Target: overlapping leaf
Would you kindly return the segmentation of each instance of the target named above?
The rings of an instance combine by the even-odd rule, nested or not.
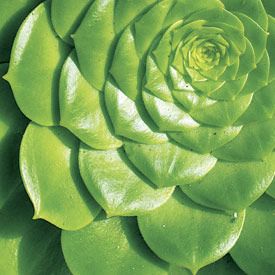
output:
[[[83,0],[79,1],[49,0],[45,1],[21,1],[15,5],[4,3],[4,17],[0,21],[0,60],[8,61],[11,40],[20,24],[13,45],[8,73],[4,77],[10,84],[18,107],[31,122],[25,131],[20,150],[20,169],[25,188],[35,208],[35,218],[42,218],[62,229],[62,247],[66,262],[74,274],[183,274],[190,271],[205,274],[224,272],[228,266],[232,275],[240,272],[229,256],[208,267],[202,268],[220,259],[237,243],[231,253],[238,265],[246,272],[253,274],[273,272],[271,244],[267,241],[273,226],[270,217],[273,210],[275,161],[274,156],[275,142],[274,43],[275,31],[274,18],[275,6],[267,1],[255,0],[141,0]],[[21,184],[18,166],[19,142],[28,121],[17,109],[6,82],[1,82],[0,105],[0,209],[5,206]],[[21,258],[17,250],[24,238],[33,252],[45,245],[51,239],[44,255],[52,259],[55,254],[47,253],[54,249],[59,260],[51,269],[49,262],[44,269],[57,274],[69,273],[60,254],[59,231],[46,223],[18,221],[21,230],[14,246],[4,240],[1,244],[9,247],[3,261],[11,262],[16,273],[24,274],[27,264],[31,274],[37,272],[38,266],[45,267],[40,257],[32,266],[27,255],[23,267],[15,267]],[[46,233],[40,244],[33,248],[34,240],[26,230],[39,234]],[[6,73],[7,65],[1,65],[1,75]],[[35,5],[34,9],[22,22],[24,15]],[[258,240],[254,248],[251,244],[254,238]],[[107,213],[97,216],[101,208]],[[252,262],[248,257],[254,256],[258,259]],[[0,221],[5,226],[5,218]],[[245,207],[248,213],[245,219]]]

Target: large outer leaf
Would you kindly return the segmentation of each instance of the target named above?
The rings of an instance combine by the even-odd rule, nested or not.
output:
[[[69,275],[70,273],[65,263],[61,249],[61,245],[60,238],[61,234],[60,230],[49,224],[44,221],[34,221],[31,219],[32,211],[31,205],[23,188],[23,184],[17,192],[13,194],[0,212],[0,248],[1,252],[0,263],[0,273],[7,275],[37,275],[48,274]]]
[[[26,130],[21,146],[20,155],[20,164],[21,172],[25,187],[33,203],[35,210],[35,214],[34,218],[42,218],[50,222],[63,229],[72,230],[78,229],[90,223],[99,211],[99,207],[87,192],[79,174],[77,167],[77,157],[78,141],[68,131],[62,128],[52,128],[44,127],[31,123]]]
[[[275,256],[275,252],[274,248],[275,244],[274,234],[275,228],[275,222],[274,218],[275,208],[275,200],[265,195],[247,209],[247,216],[241,236],[236,245],[231,252],[231,254],[237,263],[246,273],[254,275],[259,274],[275,274],[275,264],[274,260]]]
[[[5,77],[11,84],[16,101],[23,113],[30,119],[43,125],[53,125],[57,124],[59,119],[58,108],[58,79],[62,63],[63,63],[69,49],[61,40],[57,38],[52,28],[50,17],[50,6],[48,0],[38,6],[25,20],[21,26],[18,32],[13,46],[8,74]],[[44,35],[41,37],[41,32]]]
[[[209,265],[199,270],[197,274],[200,275],[211,275],[215,274],[220,275],[243,275],[245,274],[236,264],[228,254],[221,259],[212,264]],[[190,275],[190,271],[181,267],[179,267],[172,265],[169,270],[169,275]]]
[[[171,263],[188,268],[194,273],[204,266],[215,261],[224,255],[233,247],[241,232],[245,215],[243,211],[236,215],[230,214],[201,207],[194,203],[181,193],[177,192],[166,204],[154,211],[138,218],[139,226],[142,234],[149,247],[161,258]]]
[[[63,229],[62,244],[67,263],[74,274],[182,274],[189,273],[214,274],[241,273],[229,256],[223,258],[235,244],[241,232],[246,208],[266,191],[265,199],[270,202],[274,196],[274,150],[275,146],[274,117],[274,46],[274,17],[267,16],[261,0],[79,0],[48,0],[39,5],[22,23],[14,43],[9,71],[5,78],[11,83],[17,104],[26,116],[32,120],[24,136],[21,148],[21,171],[25,187],[34,205],[36,218],[42,218]],[[9,264],[2,269],[0,258],[0,273],[9,273],[52,274],[68,273],[60,249],[60,231],[44,221],[31,221],[31,207],[25,222],[24,206],[18,198],[18,207],[22,207],[22,213],[15,207],[10,221],[7,210],[10,197],[17,194],[20,184],[17,159],[17,146],[26,122],[16,110],[15,104],[7,94],[0,93],[0,210],[0,236],[0,246],[5,246],[3,262]],[[249,220],[243,236],[232,252],[237,263],[248,273],[273,273],[273,253],[269,251],[267,238],[255,234],[256,222],[266,225],[259,230],[271,239],[270,203],[263,203],[259,218]],[[6,32],[4,24],[12,28],[16,25],[10,15],[19,18],[37,2],[22,0],[16,4],[11,0],[0,19],[0,39]],[[252,256],[255,251],[251,245],[253,238],[262,240],[256,242],[257,260],[258,270],[242,251]],[[7,231],[19,226],[18,235],[7,236]],[[269,12],[273,15],[273,4],[264,2]],[[101,207],[107,212],[96,218]],[[138,224],[135,217],[110,217],[115,216],[138,216]],[[171,268],[161,260],[156,255],[167,261]],[[148,246],[143,241],[138,225]],[[13,34],[6,40],[10,44]],[[180,186],[174,195],[175,185]]]
[[[274,176],[275,166],[275,155],[274,153],[264,161],[252,162],[227,162],[219,161],[213,169],[200,181],[195,184],[187,186],[182,186],[183,191],[192,199],[198,203],[206,206],[224,210],[240,210],[246,208],[256,200],[264,193],[271,183]]]
[[[106,219],[101,215],[95,222],[78,231],[70,232],[63,231],[62,236],[62,246],[66,261],[69,267],[74,274],[92,274],[111,275],[109,274],[142,275],[146,274],[155,275],[167,275],[168,266],[148,250],[140,235],[135,218],[120,218],[118,217]]]
[[[127,142],[124,147],[127,155],[131,162],[158,187],[182,185],[195,182],[202,178],[215,166],[217,159],[208,154],[203,155],[192,152],[172,143],[167,143],[156,145],[144,145]]]
[[[61,74],[59,91],[60,109],[60,124],[68,129],[81,140],[85,143],[97,149],[110,149],[120,147],[123,143],[114,136],[112,126],[110,122],[104,106],[103,97],[102,93],[91,86],[83,77],[79,70],[75,52],[72,52],[69,56],[64,64]]]
[[[98,202],[102,206],[109,216],[130,216],[141,215],[158,207],[166,202],[174,191],[174,187],[161,188],[159,189],[154,186],[140,174],[139,174],[127,159],[124,152],[121,150],[114,150],[104,151],[94,150],[82,144],[81,146],[79,158],[80,166],[80,171],[86,185],[90,192]]]

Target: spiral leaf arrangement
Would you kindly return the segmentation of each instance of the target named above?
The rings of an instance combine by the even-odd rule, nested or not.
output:
[[[0,272],[4,274],[171,274],[244,274],[275,274],[275,218],[275,183],[272,183],[275,171],[275,18],[275,6],[268,1],[254,0],[88,0],[14,1],[0,3],[6,10],[0,26],[1,61],[10,63],[1,65],[0,107],[0,247],[5,253],[0,259]],[[29,197],[35,209],[33,221]],[[9,60],[9,50],[16,33]]]

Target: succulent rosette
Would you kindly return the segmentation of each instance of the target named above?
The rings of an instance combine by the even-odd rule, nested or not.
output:
[[[0,1],[0,53],[1,63],[0,106],[0,237],[0,274],[171,274],[275,274],[275,184],[273,179],[275,171],[275,18],[275,7],[270,1],[252,0],[88,0],[16,1]]]

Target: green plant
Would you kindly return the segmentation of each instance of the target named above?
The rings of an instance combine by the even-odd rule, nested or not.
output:
[[[74,0],[28,1],[0,2],[7,7],[1,24],[0,41],[17,32],[12,48],[10,61],[8,45],[1,60],[10,63],[1,65],[1,75],[5,75],[0,87],[0,248],[3,253],[0,259],[0,273],[5,274],[167,274],[243,274],[275,274],[275,234],[275,185],[272,181],[275,173],[275,47],[275,23],[273,6],[265,0],[267,12],[260,0],[94,0]],[[17,30],[23,14],[29,14]],[[34,207],[33,221],[31,201]]]

